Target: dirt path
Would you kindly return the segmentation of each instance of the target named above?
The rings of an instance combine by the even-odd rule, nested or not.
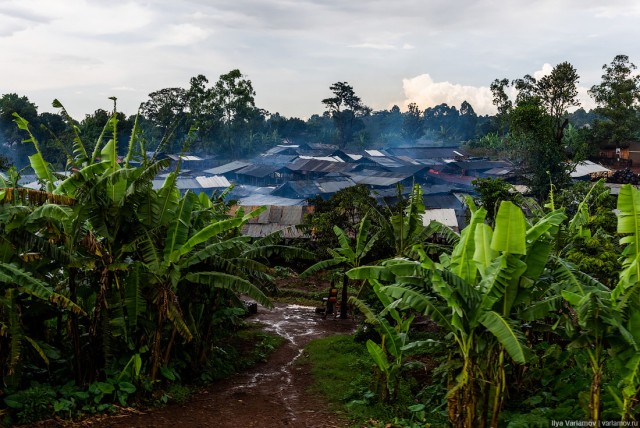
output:
[[[269,311],[262,308],[250,319],[266,324],[266,330],[286,337],[286,342],[271,357],[268,362],[253,369],[211,386],[184,405],[174,405],[140,414],[112,417],[101,421],[100,426],[109,427],[303,427],[342,427],[347,425],[328,410],[326,404],[321,398],[311,395],[307,391],[312,382],[307,368],[294,363],[302,355],[304,345],[313,339],[333,334],[353,331],[354,325],[351,320],[323,319],[314,313],[314,308],[278,304],[275,309]]]

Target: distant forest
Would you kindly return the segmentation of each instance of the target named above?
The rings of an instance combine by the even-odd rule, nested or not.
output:
[[[148,151],[159,149],[168,153],[188,152],[203,155],[214,155],[220,159],[247,158],[284,142],[334,144],[344,149],[358,150],[396,145],[428,144],[433,146],[465,144],[482,155],[508,157],[513,154],[501,149],[508,146],[509,123],[504,121],[512,106],[505,94],[506,87],[512,85],[522,94],[534,80],[530,75],[513,81],[496,79],[491,86],[499,113],[494,116],[478,115],[471,104],[465,100],[460,106],[442,104],[422,110],[415,104],[410,104],[404,113],[397,105],[388,110],[372,111],[357,94],[348,82],[336,82],[327,88],[327,98],[317,101],[325,110],[305,120],[269,112],[255,105],[255,92],[251,82],[237,69],[222,75],[212,85],[204,74],[191,78],[188,87],[163,88],[151,93],[141,105],[138,115],[127,116],[118,112],[119,152],[124,153],[136,119],[138,136],[144,140]],[[112,113],[117,112],[117,99],[113,99],[113,112],[99,109],[78,121],[69,117],[61,104],[55,100],[60,113],[38,112],[38,107],[25,96],[11,93],[0,96],[0,144],[5,144],[4,161],[20,167],[25,166],[34,147],[20,143],[25,137],[14,123],[12,114],[16,112],[29,122],[45,156],[54,166],[63,168],[72,149],[73,130],[70,124],[77,129],[85,142],[97,142]],[[573,129],[589,128],[602,117],[598,109],[589,112],[580,107],[572,113],[563,115]],[[591,132],[591,153],[599,146],[607,146],[609,140],[598,141]],[[636,68],[627,59],[625,63],[631,71]]]

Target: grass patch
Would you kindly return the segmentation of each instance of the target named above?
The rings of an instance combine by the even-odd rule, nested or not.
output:
[[[373,373],[373,363],[364,344],[354,342],[352,335],[337,335],[315,340],[309,343],[305,349],[304,357],[299,360],[302,364],[310,364],[314,381],[313,392],[322,394],[328,400],[333,411],[348,417],[355,426],[385,426],[385,421],[398,421],[405,418],[407,423],[411,417],[411,413],[408,408],[417,403],[411,391],[411,379],[401,381],[398,399],[395,403],[382,403],[377,401],[375,395],[370,392]],[[391,426],[411,426],[410,424],[396,425]]]
[[[273,298],[273,300],[283,303],[315,307],[322,305],[322,298],[327,296],[327,291],[309,291],[291,288],[279,288],[277,294]]]

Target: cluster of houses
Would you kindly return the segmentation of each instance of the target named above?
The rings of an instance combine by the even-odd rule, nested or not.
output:
[[[459,147],[437,147],[429,146],[395,147],[374,150],[348,151],[326,144],[280,144],[248,161],[234,161],[213,167],[214,160],[191,155],[168,155],[173,162],[181,162],[181,171],[176,182],[181,192],[191,191],[211,194],[235,186],[229,195],[243,207],[268,206],[267,211],[250,223],[244,232],[257,238],[281,229],[293,230],[292,226],[303,223],[305,215],[312,211],[308,200],[317,196],[328,199],[338,191],[356,185],[364,185],[371,189],[371,195],[381,202],[393,203],[398,194],[398,185],[407,195],[415,183],[422,187],[424,202],[427,212],[424,217],[425,224],[432,220],[437,220],[457,230],[461,229],[465,220],[465,197],[473,193],[473,179],[487,177],[500,177],[508,180],[514,176],[514,166],[508,161],[471,158]],[[580,165],[572,175],[577,178],[607,169],[589,162]],[[167,173],[154,178],[153,188],[161,188]]]
[[[264,236],[278,229],[284,229],[302,223],[305,217],[313,208],[308,206],[308,200],[317,196],[327,199],[342,189],[357,185],[364,185],[371,189],[371,195],[381,202],[392,203],[397,196],[398,186],[407,194],[415,183],[423,188],[424,203],[428,211],[425,217],[425,222],[435,219],[457,230],[464,223],[465,213],[464,201],[466,195],[473,193],[472,181],[479,177],[509,177],[513,172],[513,167],[508,161],[494,161],[483,159],[471,159],[460,147],[395,147],[377,150],[349,151],[339,149],[335,146],[319,144],[280,144],[248,161],[233,161],[211,168],[201,168],[195,155],[182,159],[182,171],[177,184],[181,191],[210,191],[227,188],[231,184],[235,185],[229,196],[238,201],[239,205],[247,207],[268,206],[267,211],[249,224],[244,232],[251,236]],[[161,185],[163,177],[157,177],[157,186]]]

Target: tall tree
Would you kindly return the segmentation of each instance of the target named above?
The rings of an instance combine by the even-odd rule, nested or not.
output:
[[[609,65],[603,65],[604,73],[600,84],[592,86],[589,92],[598,105],[596,111],[602,118],[594,121],[594,133],[597,140],[605,147],[627,147],[630,140],[637,138],[640,125],[640,120],[638,116],[638,108],[640,100],[640,76],[632,74],[636,68],[635,64],[631,63],[627,55],[617,55]]]
[[[513,83],[518,92],[516,99],[516,106],[510,113],[510,128],[512,136],[522,141],[526,153],[524,171],[529,174],[533,193],[542,200],[548,193],[550,182],[557,186],[564,186],[569,180],[569,172],[571,168],[565,142],[565,130],[568,125],[567,108],[580,105],[577,96],[577,84],[579,77],[574,67],[569,62],[564,62],[554,67],[551,73],[538,80],[529,75],[516,79]],[[573,161],[577,162],[581,159],[574,157]]]
[[[434,107],[430,107],[425,110],[424,115],[425,128],[433,134],[436,138],[444,140],[458,140],[457,127],[458,121],[460,114],[455,106],[449,106],[445,102]]]
[[[167,141],[170,150],[178,150],[180,144],[187,132],[186,121],[187,109],[188,103],[186,90],[179,87],[166,88],[153,92],[149,94],[149,100],[141,105],[140,110],[141,114],[146,118],[154,125],[155,137],[159,140]]]
[[[421,137],[424,133],[423,126],[422,113],[416,103],[410,103],[408,106],[408,111],[404,115],[401,134],[408,141],[415,141]]]
[[[512,102],[507,94],[506,89],[509,85],[509,80],[505,78],[501,79],[496,79],[491,83],[490,87],[493,97],[493,103],[497,109],[497,115],[496,115],[499,125],[500,133],[503,134],[507,132],[508,126],[508,118],[513,106]]]
[[[467,141],[475,137],[476,133],[476,128],[478,120],[478,117],[470,103],[465,100],[461,104],[459,112],[458,129],[458,133],[462,141]]]
[[[220,133],[222,114],[222,108],[216,103],[215,96],[215,91],[213,87],[207,87],[208,80],[203,74],[190,78],[190,86],[186,94],[191,121],[198,130],[198,139],[197,144],[204,149],[211,148],[212,143],[216,138],[216,133]]]
[[[220,76],[213,89],[214,99],[217,108],[221,109],[222,115],[222,134],[221,138],[226,149],[233,154],[237,154],[238,142],[248,136],[250,131],[247,126],[256,113],[255,102],[254,98],[255,94],[251,81],[247,79],[237,68],[227,73]]]
[[[326,107],[328,112],[333,119],[335,123],[338,134],[338,141],[341,147],[343,147],[352,140],[355,134],[364,128],[361,118],[370,114],[371,109],[363,104],[360,98],[355,93],[353,87],[346,82],[336,82],[330,86],[330,90],[334,93],[333,97],[323,99],[322,102]]]

